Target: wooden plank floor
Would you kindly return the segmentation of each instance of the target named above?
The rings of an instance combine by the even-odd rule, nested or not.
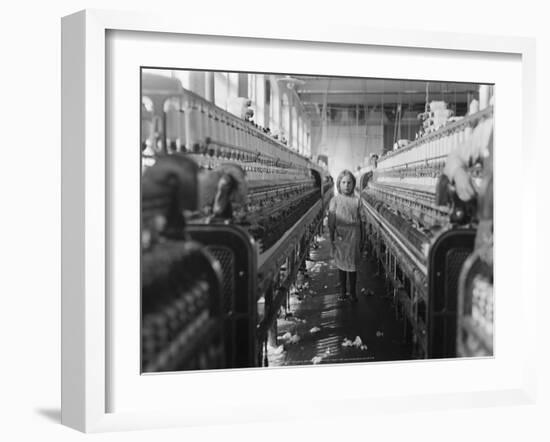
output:
[[[300,293],[293,293],[290,297],[290,307],[286,312],[291,314],[278,320],[277,346],[269,348],[269,366],[281,366],[403,360],[411,359],[411,345],[405,342],[403,332],[403,321],[397,319],[392,297],[385,293],[384,277],[376,276],[376,264],[368,259],[363,260],[357,283],[358,302],[339,301],[338,271],[330,258],[329,244],[326,233],[318,242],[319,247],[310,253],[311,261],[307,261],[306,280],[309,286]],[[366,294],[373,291],[373,295]],[[348,345],[353,342],[357,345]],[[357,336],[361,341],[360,345]]]

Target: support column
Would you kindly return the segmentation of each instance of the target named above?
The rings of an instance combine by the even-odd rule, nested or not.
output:
[[[296,146],[299,153],[303,152],[301,140],[301,127],[302,123],[300,114],[297,110],[296,115],[297,115],[296,136]]]
[[[209,71],[205,73],[205,98],[212,103],[215,103],[215,85],[214,72],[210,71]]]
[[[242,97],[249,98],[248,89],[248,74],[246,73],[239,73],[238,76],[238,97]]]
[[[288,107],[289,119],[288,133],[287,144],[289,148],[292,148],[293,144],[293,112],[292,112],[294,104],[293,95],[287,91],[288,103],[289,103]]]
[[[263,81],[264,87],[264,117],[265,127],[269,127],[273,134],[272,119],[272,108],[273,104],[272,103],[274,98],[271,93],[272,89],[271,82],[270,78],[265,76]]]

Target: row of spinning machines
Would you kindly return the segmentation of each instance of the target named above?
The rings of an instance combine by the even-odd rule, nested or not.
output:
[[[215,106],[201,97],[184,89],[173,79],[143,75],[143,93],[153,104],[153,108],[142,113],[142,371],[149,372],[262,366],[267,364],[266,343],[275,326],[280,307],[287,304],[291,286],[308,253],[309,246],[320,229],[333,189],[332,179],[323,169],[250,123]]]
[[[471,143],[475,128],[484,121],[492,124],[493,108],[489,107],[458,121],[448,124],[401,149],[382,157],[375,166],[370,166],[358,172],[359,192],[367,217],[368,241],[372,256],[376,259],[380,270],[385,276],[388,291],[393,297],[397,315],[403,318],[404,331],[413,344],[413,357],[426,358],[446,358],[470,356],[491,356],[493,352],[493,288],[492,241],[483,243],[477,235],[481,212],[491,216],[486,222],[492,223],[492,187],[469,202],[460,201],[452,185],[444,174],[445,162],[450,153]],[[468,174],[479,189],[486,189],[485,183],[493,177],[485,160],[485,165],[479,161],[473,161],[468,166]]]

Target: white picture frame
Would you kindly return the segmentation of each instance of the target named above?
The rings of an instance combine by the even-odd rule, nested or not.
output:
[[[535,45],[533,39],[408,31],[397,34],[387,30],[333,26],[329,28],[296,28],[279,23],[251,23],[245,29],[235,22],[213,23],[200,19],[189,21],[183,26],[177,17],[95,10],[86,10],[63,18],[62,25],[62,386],[62,423],[85,432],[93,432],[208,424],[210,419],[227,422],[244,422],[294,416],[277,405],[260,407],[245,396],[236,406],[236,416],[223,410],[224,402],[212,403],[210,411],[198,406],[193,414],[188,410],[166,410],[114,411],[109,411],[108,396],[113,386],[108,375],[112,357],[108,340],[111,313],[109,309],[109,231],[107,227],[111,203],[108,181],[111,167],[106,150],[107,88],[106,71],[107,55],[106,34],[111,31],[213,36],[246,39],[268,39],[275,42],[310,42],[383,48],[424,49],[433,51],[505,54],[520,57],[522,82],[521,157],[534,159]],[[464,407],[473,405],[526,404],[535,401],[535,324],[524,315],[517,320],[525,335],[520,371],[502,388],[464,390],[460,393],[430,392],[426,394],[378,396],[376,400],[360,392],[355,397],[341,395],[339,406],[342,413],[353,408],[355,413]],[[525,314],[537,302],[534,281],[526,277],[526,258],[535,250],[534,229],[530,232],[526,224],[534,212],[536,193],[524,182],[519,192],[525,208],[522,214],[522,244],[519,248],[522,275],[520,304]],[[323,401],[313,398],[307,411],[301,410],[301,415],[322,416],[327,412]],[[321,368],[329,375],[344,368]],[[224,372],[210,375],[218,379],[230,375]],[[358,367],[348,373],[356,376]],[[254,372],[250,379],[261,376]]]

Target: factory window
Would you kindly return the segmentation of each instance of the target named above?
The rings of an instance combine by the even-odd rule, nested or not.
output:
[[[254,103],[257,99],[257,75],[253,74],[248,74],[247,82],[248,84],[248,98],[252,100]]]
[[[290,108],[287,94],[283,94],[281,98],[281,113],[282,117],[281,122],[281,131],[284,135],[284,138],[288,140],[289,134],[290,124]]]
[[[249,81],[254,84],[254,89],[253,87],[254,94],[250,97],[252,101],[252,107],[254,111],[254,121],[258,124],[263,127],[269,127],[269,109],[266,105],[266,96],[264,75],[258,74],[252,74],[251,77],[252,77]]]
[[[292,120],[291,127],[291,142],[292,140],[291,146],[295,149],[299,149],[298,136],[298,125],[299,123],[297,111],[295,106],[292,106],[291,111],[291,116]]]
[[[278,134],[280,131],[280,109],[279,92],[277,84],[272,83],[272,79],[270,77],[269,82],[270,88],[269,86],[270,94],[269,92],[270,102],[270,121],[269,125],[273,134]]]
[[[227,99],[229,100],[235,97],[239,97],[239,73],[230,73],[228,74],[227,75],[228,82],[228,86]]]
[[[228,74],[224,72],[215,72],[214,76],[215,86],[215,105],[225,110],[227,109],[228,84]]]

